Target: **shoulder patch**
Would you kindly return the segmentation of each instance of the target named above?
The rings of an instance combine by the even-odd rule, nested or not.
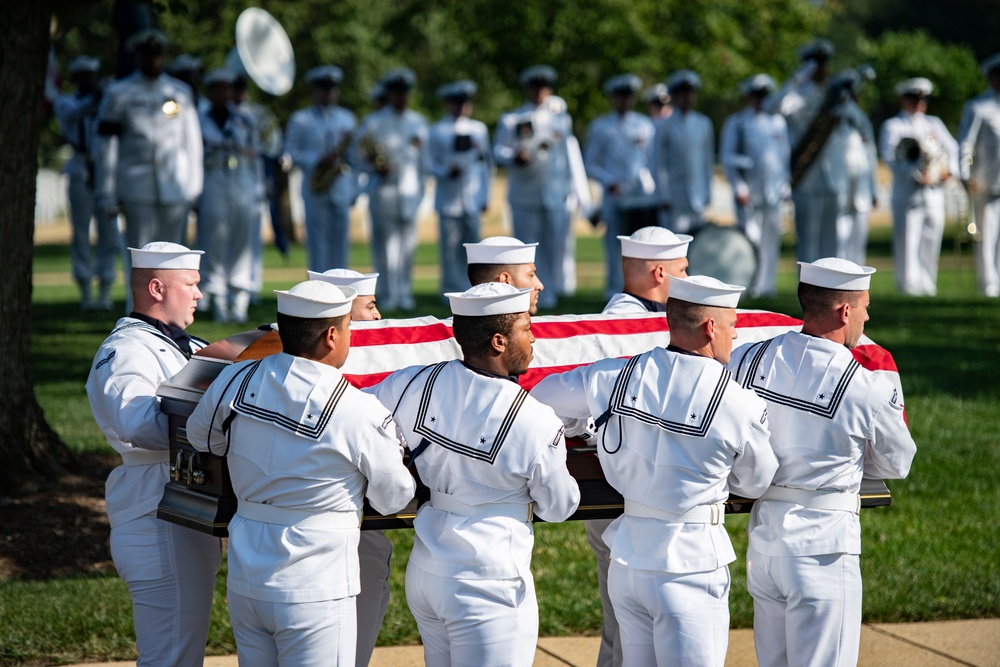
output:
[[[762,425],[767,423],[768,413],[766,406],[760,418],[760,424],[763,424]]]
[[[104,365],[110,362],[116,355],[116,350],[111,350],[111,352],[104,358],[97,363],[94,368],[96,370],[100,368]],[[895,400],[895,396],[894,394],[893,400]]]
[[[894,406],[898,404],[898,390],[894,388],[890,399],[890,403]]]
[[[565,440],[565,427],[560,427],[556,435],[556,436],[550,444],[550,446],[554,448],[559,448],[560,444],[564,444]]]
[[[392,422],[393,418],[392,414],[387,414],[380,427],[383,430],[387,430],[389,426]]]

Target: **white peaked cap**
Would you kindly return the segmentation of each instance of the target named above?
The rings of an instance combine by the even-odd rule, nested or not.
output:
[[[727,284],[708,276],[697,275],[684,278],[669,276],[670,283],[669,298],[706,306],[729,308],[736,308],[741,294],[746,288],[742,286]]]
[[[309,280],[323,281],[338,286],[352,288],[360,296],[373,296],[376,292],[376,286],[379,273],[364,274],[350,269],[331,269],[321,273],[307,270]]]
[[[918,77],[902,81],[896,85],[895,90],[896,94],[900,96],[907,95],[915,95],[927,97],[931,95],[933,91],[933,84],[929,79],[922,77]]]
[[[528,312],[531,305],[531,288],[519,289],[505,283],[489,282],[474,286],[462,293],[453,292],[444,294],[449,299],[452,315],[469,316],[488,316]]]
[[[817,260],[811,263],[799,262],[800,267],[800,282],[807,284],[830,289],[848,291],[862,291],[869,290],[871,275],[877,270],[873,267],[861,266],[845,259],[829,257]]]
[[[157,241],[148,243],[141,248],[128,248],[131,257],[132,269],[181,269],[198,270],[200,266],[200,256],[205,253],[200,250],[192,250],[182,245],[170,242]]]
[[[484,239],[478,243],[467,243],[463,244],[467,252],[468,264],[486,264],[505,265],[534,263],[537,243],[526,244],[515,238],[503,236],[495,236]]]
[[[299,283],[286,291],[276,290],[278,312],[290,316],[309,319],[320,319],[338,317],[350,312],[356,293],[353,288],[337,286],[327,282],[315,280],[310,280]]]
[[[621,242],[623,258],[629,258],[651,260],[667,260],[678,259],[686,257],[689,244],[694,237],[683,234],[676,234],[665,228],[654,226],[647,226],[636,231],[630,236],[616,236]]]

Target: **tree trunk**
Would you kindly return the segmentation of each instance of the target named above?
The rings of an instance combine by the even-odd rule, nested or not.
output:
[[[0,235],[3,251],[1,261],[5,266],[0,284],[0,384],[3,390],[0,410],[0,498],[35,489],[53,480],[75,458],[47,423],[35,397],[30,351],[33,238],[39,137],[43,119],[43,93],[50,40],[50,24],[53,7],[52,0],[15,0],[3,9],[5,30],[0,43],[0,211]]]

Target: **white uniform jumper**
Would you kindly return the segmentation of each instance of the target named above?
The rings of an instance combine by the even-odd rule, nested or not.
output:
[[[229,525],[228,590],[230,613],[241,665],[355,665],[356,620],[355,597],[360,589],[357,551],[362,504],[366,495],[379,513],[399,512],[412,497],[416,484],[404,465],[391,416],[378,402],[349,385],[337,368],[283,353],[231,366],[214,381],[187,422],[188,440],[199,450],[226,454],[239,509]]]
[[[670,349],[658,348],[630,359],[609,359],[543,379],[531,393],[564,417],[598,419],[598,456],[607,481],[625,497],[625,512],[605,531],[604,540],[612,548],[608,585],[620,631],[625,666],[673,665],[724,665],[729,631],[729,564],[736,557],[723,524],[724,502],[730,493],[756,498],[768,488],[777,464],[769,444],[767,412],[764,401],[732,382],[728,371],[712,359]]]
[[[566,452],[562,424],[549,408],[538,403],[510,379],[477,372],[457,360],[426,367],[412,367],[394,373],[370,390],[393,411],[414,457],[417,471],[432,493],[430,501],[421,507],[414,522],[415,539],[406,574],[406,600],[418,624],[428,667],[531,666],[538,632],[538,611],[530,565],[533,540],[532,512],[548,522],[563,521],[576,510],[580,497],[578,486],[566,468]]]
[[[162,413],[155,393],[159,385],[185,367],[191,352],[181,349],[166,333],[142,320],[123,317],[98,350],[85,386],[95,419],[110,444],[122,457],[122,464],[112,471],[106,483],[106,508],[111,528],[111,554],[120,577],[126,582],[132,601],[139,667],[167,665],[182,667],[201,667],[204,661],[216,573],[222,560],[220,539],[155,518],[156,510],[168,480],[169,438],[167,414]],[[204,347],[204,341],[190,339],[190,351]]]
[[[651,161],[655,176],[657,198],[660,204],[670,208],[661,211],[661,225],[677,233],[686,233],[702,225],[704,211],[710,205],[715,149],[712,122],[707,116],[695,111],[683,112],[677,108],[670,116],[656,122]]]
[[[982,294],[992,297],[1000,296],[1000,94],[992,89],[987,91],[967,103],[964,108],[959,133],[961,175],[963,182],[975,183],[972,201],[976,222],[982,241],[977,247],[976,262],[978,288]]]
[[[766,341],[744,345],[734,351],[729,367],[739,382],[767,401],[771,427],[771,443],[779,464],[772,486],[754,506],[748,524],[747,585],[755,603],[754,626],[757,657],[762,667],[797,665],[813,667],[857,664],[861,626],[861,602],[859,494],[862,477],[905,478],[916,448],[904,422],[901,397],[889,381],[860,367],[847,347],[826,339],[793,332]]]

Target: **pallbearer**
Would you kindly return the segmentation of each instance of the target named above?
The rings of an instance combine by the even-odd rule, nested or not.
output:
[[[352,321],[373,321],[382,319],[377,307],[376,290],[378,273],[364,274],[354,270],[337,268],[328,270],[321,273],[306,271],[310,280],[318,280],[336,285],[340,287],[348,287],[354,290],[356,294],[351,311]]]
[[[529,307],[529,315],[537,314],[539,295],[546,287],[539,279],[535,264],[536,250],[538,243],[525,243],[513,237],[498,236],[487,238],[477,243],[464,244],[467,255],[467,270],[469,281],[473,286],[489,282],[505,283],[521,289],[528,288],[532,290]]]
[[[603,314],[615,314],[665,312],[670,286],[670,277],[683,278],[687,276],[687,251],[692,239],[690,235],[676,234],[664,228],[653,226],[641,228],[628,236],[617,236],[621,246],[623,270],[625,278],[624,291],[612,296],[602,311]]]

